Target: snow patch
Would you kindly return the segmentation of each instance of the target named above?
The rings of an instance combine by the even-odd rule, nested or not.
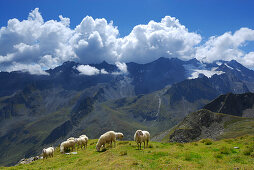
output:
[[[225,62],[225,66],[232,70],[235,69],[233,68],[226,63]]]
[[[194,69],[190,77],[187,78],[190,79],[194,79],[199,77],[199,74],[203,74],[207,77],[210,78],[214,75],[217,74],[215,75],[220,75],[226,72],[220,71],[216,71],[217,67],[215,67],[210,70],[206,70]]]

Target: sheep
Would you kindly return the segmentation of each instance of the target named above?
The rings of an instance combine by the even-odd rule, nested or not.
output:
[[[89,138],[85,135],[78,136],[81,138],[82,137],[88,138],[87,139]]]
[[[85,146],[86,148],[87,146],[87,144],[89,139],[86,135],[82,135],[78,138],[85,138],[86,141]]]
[[[138,146],[138,149],[141,149],[142,142],[144,142],[144,148],[145,150],[145,145],[148,146],[148,143],[150,139],[150,133],[147,131],[137,130],[134,135],[134,141],[136,141]],[[147,145],[145,144],[147,141]]]
[[[98,150],[99,152],[102,145],[105,149],[105,144],[108,143],[110,143],[112,146],[112,142],[114,142],[114,148],[116,145],[116,133],[113,131],[109,131],[107,132],[100,136],[100,137],[96,145],[97,152]]]
[[[84,137],[87,135],[83,135],[78,138],[76,138],[77,147],[77,151],[79,147],[80,146],[82,150],[82,145],[85,149],[87,147],[88,139],[88,137]]]
[[[123,133],[119,132],[116,132],[116,139],[122,139],[124,137]]]
[[[43,159],[47,158],[46,159],[49,157],[53,157],[54,152],[54,148],[52,147],[50,147],[46,149],[44,148],[42,151]]]
[[[76,144],[75,140],[71,139],[68,139],[68,140],[61,143],[60,148],[60,152],[63,153],[65,153],[63,152],[67,149],[71,149],[73,151],[75,148],[75,144]]]
[[[67,139],[67,141],[70,140],[75,140],[75,138],[73,137],[71,137]]]

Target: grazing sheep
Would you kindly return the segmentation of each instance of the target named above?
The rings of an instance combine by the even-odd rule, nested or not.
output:
[[[67,141],[70,140],[75,140],[75,138],[73,137],[71,137],[67,139]]]
[[[42,151],[43,159],[47,158],[46,159],[49,157],[53,157],[54,152],[54,148],[52,147],[50,147],[46,149],[44,148]]]
[[[60,152],[63,153],[64,153],[66,149],[71,149],[73,151],[75,148],[75,144],[76,144],[75,140],[71,139],[68,139],[68,140],[61,143],[60,148]]]
[[[84,150],[87,146],[88,141],[88,137],[80,136],[82,137],[76,138],[77,147],[77,151],[80,145],[81,150],[83,145]]]
[[[112,147],[112,142],[114,142],[114,148],[116,144],[116,133],[113,131],[109,131],[107,132],[100,136],[100,137],[96,145],[97,152],[98,150],[99,152],[102,145],[105,149],[105,144],[108,143],[110,143]]]
[[[86,141],[85,146],[86,148],[87,146],[87,144],[89,139],[86,135],[82,135],[78,138],[85,138]]]
[[[119,132],[116,132],[116,139],[122,139],[124,137],[123,133]]]
[[[137,130],[134,135],[134,139],[137,143],[138,147],[138,149],[141,149],[141,146],[144,141],[144,149],[146,145],[147,147],[148,145],[148,143],[150,139],[150,133],[147,131]],[[146,144],[147,141],[147,146]]]
[[[88,137],[86,135],[82,135],[78,137],[81,137],[79,138],[83,137],[87,138],[88,141]]]

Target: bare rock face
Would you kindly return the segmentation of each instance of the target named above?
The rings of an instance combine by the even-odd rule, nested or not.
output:
[[[34,156],[36,157],[25,158],[21,159],[16,165],[16,166],[22,164],[29,164],[34,161],[41,159],[43,159],[43,157],[39,156]]]
[[[197,140],[204,138],[214,138],[218,135],[223,131],[223,126],[226,116],[221,114],[216,114],[210,111],[203,109],[196,112],[190,114],[177,126],[173,132],[169,137],[171,142],[189,142]]]

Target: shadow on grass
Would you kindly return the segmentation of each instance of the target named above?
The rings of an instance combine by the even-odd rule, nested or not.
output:
[[[104,148],[101,150],[96,152],[102,153],[108,150],[105,148]]]

